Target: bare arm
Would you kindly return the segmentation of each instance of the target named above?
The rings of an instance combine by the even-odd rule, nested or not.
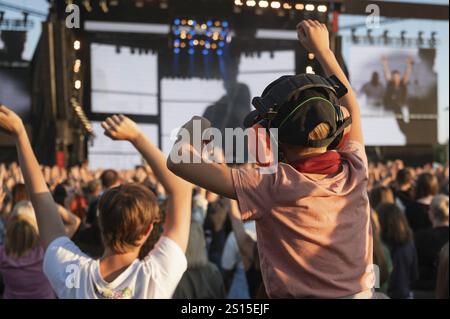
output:
[[[391,72],[388,60],[384,55],[381,60],[383,67],[384,74],[386,82],[387,82],[391,81],[392,77],[392,72]]]
[[[204,161],[201,155],[201,150],[196,150],[191,140],[182,140],[175,143],[167,162],[167,167],[174,173],[180,177],[192,183],[222,196],[233,199],[237,199],[237,197],[230,168],[224,164],[214,163],[209,163]],[[209,121],[203,118],[195,117],[192,120],[185,124],[182,130],[190,136],[193,136],[193,129],[194,125],[201,125],[203,129],[210,127]],[[186,161],[181,161],[180,154],[184,155]]]
[[[22,171],[28,193],[35,210],[37,221],[41,239],[45,248],[55,239],[65,235],[64,227],[58,212],[58,208],[48,188],[38,163],[32,149],[27,135],[21,119],[15,113],[3,106],[0,106],[0,127],[14,137],[18,154],[20,166]]]
[[[403,82],[405,85],[409,83],[410,78],[412,71],[412,66],[414,62],[412,57],[408,57],[406,61],[406,65],[405,70],[403,77]]]
[[[245,230],[244,225],[242,221],[237,201],[230,200],[230,208],[229,215],[231,220],[233,232],[234,232],[239,249],[241,254],[245,269],[249,269],[254,258],[255,241],[249,236]]]
[[[298,25],[299,39],[304,47],[315,55],[328,76],[335,75],[348,89],[348,94],[341,99],[340,101],[348,110],[352,117],[352,126],[349,135],[349,139],[356,141],[364,145],[361,121],[361,111],[355,94],[348,79],[339,64],[334,54],[330,49],[329,38],[329,34],[326,26],[316,21],[309,20],[305,20]]]
[[[72,238],[79,227],[81,222],[80,218],[71,212],[60,205],[58,205],[58,212],[63,222],[66,235],[70,238]]]
[[[180,179],[167,169],[165,156],[142,132],[134,122],[123,115],[110,117],[102,125],[106,135],[115,140],[126,140],[132,143],[145,159],[166,191],[168,196],[168,200],[165,225],[163,235],[168,237],[175,241],[184,251],[186,251],[188,242],[191,216],[192,185]]]

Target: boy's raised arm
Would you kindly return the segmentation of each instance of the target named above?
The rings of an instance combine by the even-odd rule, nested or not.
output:
[[[178,176],[192,183],[215,193],[231,199],[237,199],[236,191],[233,182],[231,170],[227,165],[204,160],[202,155],[203,149],[202,141],[193,141],[196,137],[195,131],[197,130],[203,133],[204,130],[210,128],[211,123],[203,117],[194,117],[184,125],[179,134],[179,139],[173,147],[167,163],[167,167]]]
[[[22,121],[15,113],[4,106],[0,104],[0,127],[15,139],[20,165],[28,193],[35,211],[40,235],[42,242],[45,248],[56,238],[66,235],[62,221],[58,213],[58,208],[48,188],[39,165],[34,154]]]
[[[168,202],[163,235],[167,236],[173,240],[186,252],[189,235],[191,213],[192,185],[182,180],[167,169],[165,155],[149,140],[132,120],[122,115],[109,117],[102,125],[105,130],[105,135],[114,140],[125,140],[130,142],[141,154],[150,166],[157,178],[166,190],[168,197]]]
[[[301,43],[309,52],[314,54],[328,76],[335,75],[348,89],[348,94],[341,99],[341,103],[348,109],[352,117],[352,126],[349,135],[349,139],[356,141],[364,145],[361,121],[361,114],[359,105],[355,94],[347,77],[338,62],[334,54],[330,49],[329,36],[328,30],[326,26],[317,21],[310,20],[306,20],[297,25],[299,38]]]

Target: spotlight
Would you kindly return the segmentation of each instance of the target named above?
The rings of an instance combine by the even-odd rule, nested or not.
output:
[[[271,1],[271,6],[273,9],[277,9],[281,8],[281,3],[277,1],[273,1],[272,3]]]
[[[79,59],[75,60],[74,67],[74,73],[79,73],[81,68],[81,61],[82,60]]]
[[[160,7],[160,9],[167,10],[169,7],[168,1],[166,0],[162,0],[159,5]]]
[[[407,31],[403,31],[405,30],[401,31],[401,33],[400,37],[402,42],[405,42],[406,38]]]
[[[386,29],[383,33],[383,37],[382,35],[384,43],[387,44],[389,43],[389,31],[387,30]]]
[[[80,50],[81,46],[81,42],[79,40],[75,40],[77,41],[74,41],[73,46],[76,51]]]
[[[292,5],[288,3],[284,3],[283,5],[283,9],[287,10],[291,10],[292,9]]]
[[[254,0],[247,0],[246,3],[247,6],[250,7],[255,7],[256,5],[256,1]]]
[[[312,66],[307,66],[306,69],[306,74],[315,74],[314,70]]]
[[[234,2],[236,6],[243,6],[244,4],[242,0],[235,0],[235,2]]]
[[[104,13],[108,13],[109,12],[109,8],[106,0],[100,0],[99,5],[101,9]]]
[[[74,88],[75,86],[76,91],[77,90],[81,89],[82,83],[80,80],[76,80],[75,83]]]
[[[91,0],[83,0],[83,2],[82,3],[87,12],[92,12],[93,9],[91,4],[90,1]]]
[[[317,7],[317,11],[323,13],[324,13],[328,11],[328,7],[325,5],[320,5]]]
[[[436,46],[437,42],[437,32],[435,31],[434,30],[431,34],[430,44],[432,47]]]
[[[309,61],[310,60],[314,60],[315,58],[315,57],[314,53],[309,53],[308,56]]]
[[[260,8],[267,8],[269,6],[269,2],[264,0],[261,1],[260,0],[258,4]]]
[[[23,14],[23,21],[24,25],[26,25],[28,21],[28,19],[29,13],[25,12],[21,13]]]
[[[295,7],[296,10],[301,11],[305,9],[305,5],[303,4],[296,4]]]
[[[423,31],[419,31],[418,36],[418,43],[419,45],[423,45],[424,43],[424,39],[423,35],[424,33]]]
[[[306,11],[310,11],[310,12],[315,10],[315,5],[313,4],[307,4],[305,7]]]

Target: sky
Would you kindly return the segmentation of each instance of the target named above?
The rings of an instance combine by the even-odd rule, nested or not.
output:
[[[449,102],[449,21],[436,21],[408,19],[389,23],[381,26],[380,33],[384,30],[388,28],[391,36],[399,36],[402,30],[407,30],[407,36],[415,37],[419,31],[423,31],[425,35],[429,35],[436,30],[440,43],[437,48],[436,72],[438,72],[439,94],[439,143],[447,143],[449,136],[449,116],[448,112]],[[35,25],[34,29],[28,33],[28,41],[25,49],[24,58],[31,58],[40,35],[42,18],[31,17]],[[44,12],[48,12],[48,2],[45,0],[2,0],[3,2],[34,9]],[[357,24],[365,21],[365,17],[353,16],[342,16],[340,22],[341,26]],[[396,2],[407,2],[437,4],[449,4],[449,0],[396,0]],[[6,18],[20,18],[21,14],[6,10]],[[349,47],[347,45],[344,49],[344,57],[348,56]],[[344,31],[341,35],[349,35],[351,31]],[[358,30],[363,35],[366,31],[363,29]],[[377,30],[373,34],[377,36]]]

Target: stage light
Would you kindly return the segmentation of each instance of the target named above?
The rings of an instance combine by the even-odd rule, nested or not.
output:
[[[80,51],[81,46],[81,42],[79,40],[75,40],[77,41],[74,41],[73,46],[74,49],[78,51],[79,49]]]
[[[108,13],[109,9],[108,5],[106,0],[100,0],[99,5],[101,9],[104,13]]]
[[[273,1],[272,3],[271,1],[271,6],[273,9],[277,9],[281,8],[281,3],[277,1]]]
[[[174,54],[180,54],[181,51],[180,48],[179,49],[178,47],[174,48],[174,52],[173,50]]]
[[[160,3],[160,9],[161,9],[165,10],[169,8],[169,4],[167,0],[161,0]]]
[[[305,7],[306,11],[314,11],[315,9],[315,5],[311,4],[307,4]]]
[[[291,10],[292,9],[292,5],[288,3],[284,3],[283,6],[284,9],[287,10]]]
[[[224,50],[221,49],[217,50],[217,54],[218,56],[222,56],[223,55],[223,51]]]
[[[295,7],[295,9],[300,11],[305,9],[305,5],[303,4],[296,4]]]
[[[195,54],[195,50],[192,48],[191,47],[188,51],[189,56],[190,55],[194,55]]]
[[[310,60],[314,60],[315,58],[315,57],[314,53],[309,53],[308,56],[309,61]]]
[[[314,70],[312,66],[307,66],[306,69],[306,73],[309,74],[315,74]]]
[[[260,0],[258,4],[260,8],[267,8],[269,6],[269,2],[264,0],[261,1]]]
[[[144,6],[144,1],[140,0],[135,2],[135,6],[138,8],[143,8]]]
[[[229,23],[227,21],[223,21],[222,23],[222,27],[224,28],[228,28],[229,27]]]
[[[76,91],[77,90],[81,89],[82,83],[80,80],[76,80],[75,83],[74,88],[75,86]]]
[[[246,3],[246,4],[248,7],[252,7],[256,6],[256,1],[254,0],[247,0]]]
[[[401,37],[401,42],[404,43],[406,42],[406,37],[407,31],[403,30],[402,32],[401,30],[400,39]]]
[[[433,31],[431,34],[430,45],[433,47],[435,47],[437,43],[437,32]]]
[[[177,19],[174,20],[174,25],[179,26],[181,24],[181,20],[177,18]]]
[[[323,13],[324,13],[328,11],[328,7],[325,5],[320,5],[317,7],[317,11]]]
[[[76,61],[75,59],[74,68],[74,73],[79,73],[79,72],[81,68],[81,61],[82,60],[78,59]]]
[[[243,6],[244,4],[242,0],[235,0],[235,5],[238,6]]]
[[[83,0],[83,2],[82,3],[87,12],[91,12],[93,10],[92,6],[90,2],[90,0]]]
[[[203,55],[205,56],[209,54],[209,50],[208,49],[204,49],[202,52]]]
[[[110,0],[109,3],[110,6],[115,6],[115,7],[119,5],[119,0]]]

